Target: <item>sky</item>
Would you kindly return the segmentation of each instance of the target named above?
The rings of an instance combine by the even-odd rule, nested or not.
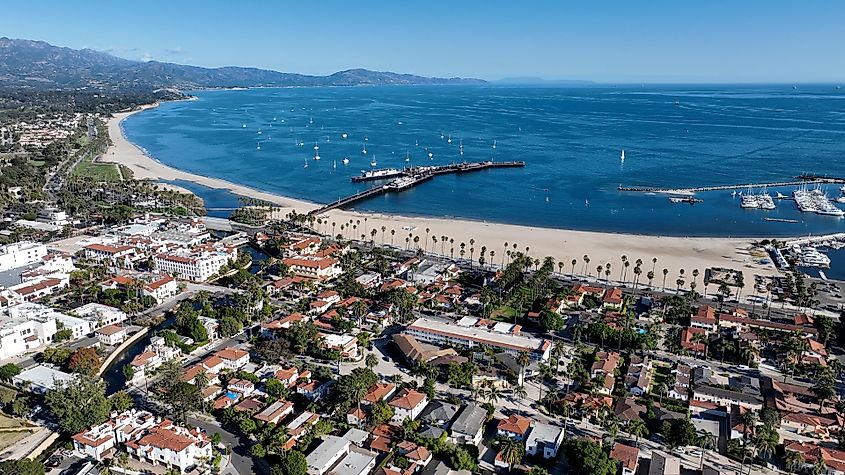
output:
[[[676,0],[528,1],[507,0],[343,1],[171,1],[149,0],[132,2],[39,0],[4,3],[0,17],[0,36],[42,40],[61,46],[96,49],[134,60],[156,60],[210,67],[234,65],[320,75],[357,67],[433,76],[476,77],[491,80],[513,77],[535,77],[619,83],[632,82],[839,82],[845,80],[844,1],[721,0],[693,1]]]

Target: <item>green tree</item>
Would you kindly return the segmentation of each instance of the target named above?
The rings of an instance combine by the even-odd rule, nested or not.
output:
[[[588,439],[571,439],[566,442],[565,450],[571,473],[575,473],[595,475],[615,475],[617,470],[616,462],[608,457],[598,444]]]
[[[307,475],[308,465],[305,456],[299,450],[292,450],[285,455],[282,459],[281,464],[282,471],[284,475]]]
[[[130,364],[125,364],[122,369],[123,374],[126,381],[130,381],[133,379],[135,372],[134,367]]]
[[[372,353],[368,353],[365,359],[365,366],[371,369],[375,367],[378,363],[378,358]]]
[[[514,465],[521,463],[522,460],[525,454],[525,449],[522,441],[519,441],[508,437],[503,439],[502,438],[500,450],[502,460],[508,464],[510,470],[512,470]]]
[[[379,400],[373,405],[371,418],[372,417],[373,424],[378,425],[390,421],[394,415],[394,409],[383,400]]]
[[[44,464],[36,460],[21,459],[19,460],[10,460],[0,461],[0,475],[45,475],[45,468]]]
[[[111,405],[105,395],[105,383],[101,380],[94,380],[83,376],[79,378],[64,382],[60,382],[54,390],[48,391],[45,397],[46,404],[58,420],[61,428],[65,433],[75,434],[93,425],[100,424],[108,418]]]
[[[11,382],[13,378],[21,373],[21,369],[16,364],[12,363],[8,363],[0,366],[0,380],[7,382]]]
[[[120,390],[113,394],[109,399],[111,405],[111,409],[115,411],[122,412],[134,407],[135,404],[134,401],[129,394],[122,390]]]
[[[452,452],[449,460],[453,469],[458,470],[467,470],[473,472],[477,472],[478,467],[477,464],[477,458],[465,448],[460,446],[455,448]]]
[[[564,320],[560,315],[555,312],[545,310],[541,313],[540,320],[540,326],[548,332],[555,332],[559,331],[563,328],[564,324]]]

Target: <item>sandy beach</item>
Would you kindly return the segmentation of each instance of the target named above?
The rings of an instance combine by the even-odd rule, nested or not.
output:
[[[513,251],[513,244],[517,243],[517,249],[539,259],[548,255],[565,264],[564,271],[569,273],[572,259],[577,259],[575,270],[579,274],[584,266],[583,256],[589,256],[590,262],[586,270],[595,276],[597,265],[611,264],[611,279],[618,279],[622,267],[621,256],[625,255],[632,263],[628,270],[628,281],[633,278],[633,264],[638,258],[643,261],[641,282],[645,282],[645,274],[652,269],[652,258],[657,258],[654,284],[661,285],[663,268],[668,269],[667,286],[673,286],[681,268],[686,271],[686,282],[691,282],[693,269],[699,269],[699,292],[705,269],[709,267],[727,267],[745,271],[746,291],[751,290],[752,274],[770,275],[778,271],[771,265],[760,265],[749,253],[751,239],[666,237],[578,231],[520,226],[467,220],[398,216],[335,210],[320,216],[325,223],[319,231],[332,233],[331,223],[335,223],[335,233],[340,233],[340,226],[353,222],[355,237],[377,230],[375,241],[391,244],[391,229],[396,231],[392,238],[395,245],[403,246],[409,234],[420,237],[419,246],[433,249],[432,235],[437,238],[435,252],[441,252],[441,236],[448,236],[443,252],[449,255],[452,245],[457,258],[461,242],[465,243],[466,257],[470,258],[470,248],[474,247],[476,260],[483,245],[487,248],[487,259],[490,263],[490,251],[495,252],[494,261],[499,265],[505,253],[505,242]],[[302,213],[315,209],[318,205],[261,191],[222,180],[188,173],[162,164],[148,156],[124,137],[120,124],[127,116],[156,105],[149,105],[137,111],[116,114],[108,123],[110,136],[114,144],[106,153],[103,160],[122,164],[130,168],[137,179],[164,180],[184,180],[275,203],[283,209],[282,213],[292,210]],[[354,237],[351,232],[344,228],[345,237]],[[385,230],[382,242],[382,226]]]

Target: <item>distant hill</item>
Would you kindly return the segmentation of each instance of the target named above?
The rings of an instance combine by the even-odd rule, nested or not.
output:
[[[116,57],[106,53],[88,49],[79,50],[55,46],[45,42],[1,37],[0,42],[0,87],[51,89],[93,89],[107,91],[145,91],[169,88],[184,89],[271,86],[327,86],[479,84],[486,82],[479,79],[451,78],[436,78],[359,69],[341,71],[328,76],[313,76],[254,68],[236,67],[208,68],[153,61],[147,62],[134,61]]]

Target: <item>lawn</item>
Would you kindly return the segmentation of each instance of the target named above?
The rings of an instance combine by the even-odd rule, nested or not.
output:
[[[16,396],[18,392],[14,389],[4,385],[0,385],[0,403],[7,403],[13,401]],[[1,428],[5,426],[0,425]]]
[[[5,450],[5,449],[14,445],[25,438],[31,434],[31,432],[22,430],[23,431],[6,432],[0,433],[0,450]]]
[[[101,182],[116,182],[120,181],[120,174],[115,164],[97,163],[93,163],[91,158],[85,158],[73,169],[72,174],[74,176],[84,176],[91,177],[94,181]]]
[[[0,413],[0,428],[9,428],[22,427],[23,425],[20,421],[14,418],[8,416],[4,414]]]
[[[506,305],[502,305],[492,312],[490,316],[490,319],[498,321],[513,323],[514,317],[518,315],[516,309]]]

